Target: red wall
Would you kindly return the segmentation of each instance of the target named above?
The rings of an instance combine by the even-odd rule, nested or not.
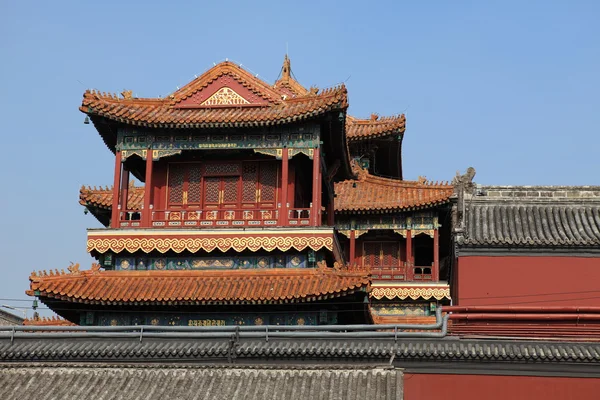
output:
[[[454,305],[466,306],[473,305],[570,306],[600,306],[600,258],[585,257],[543,257],[531,256],[527,257],[509,256],[494,257],[472,256],[461,256],[458,261],[454,283],[456,286],[453,291]]]
[[[516,376],[468,375],[420,374],[404,374],[404,400],[411,400],[496,400],[521,400],[541,399],[546,400],[589,399],[600,398],[600,378],[568,378]]]

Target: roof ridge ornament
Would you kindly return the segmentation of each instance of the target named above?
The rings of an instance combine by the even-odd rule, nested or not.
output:
[[[284,61],[282,68],[282,74],[281,81],[283,81],[287,82],[290,80],[291,76],[291,62],[287,54],[285,54]]]

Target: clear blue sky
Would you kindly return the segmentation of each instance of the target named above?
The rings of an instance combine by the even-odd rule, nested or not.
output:
[[[0,101],[2,148],[0,175],[2,184],[0,235],[1,262],[0,299],[25,299],[29,273],[35,269],[64,268],[73,260],[88,269],[92,259],[85,252],[86,228],[99,226],[91,215],[85,216],[77,201],[80,185],[111,185],[113,173],[113,157],[91,125],[85,125],[78,109],[85,88],[114,92],[130,89],[139,97],[165,96],[225,58],[239,62],[271,84],[278,76],[287,44],[294,74],[306,86],[328,87],[345,81],[349,91],[352,115],[365,118],[373,112],[390,115],[404,112],[408,117],[403,149],[405,179],[415,179],[422,174],[433,180],[451,180],[456,171],[473,165],[477,170],[476,182],[487,184],[599,185],[600,143],[600,1],[337,1],[168,2],[162,1],[0,1]],[[32,303],[0,300],[0,304],[28,306]]]

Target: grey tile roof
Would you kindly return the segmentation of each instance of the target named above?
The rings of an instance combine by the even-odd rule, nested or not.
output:
[[[600,248],[600,203],[596,202],[582,203],[548,202],[508,201],[475,201],[466,206],[466,231],[461,245],[498,246],[560,247],[584,246]]]
[[[172,339],[156,338],[143,340],[110,338],[82,339],[48,338],[41,339],[27,338],[15,338],[13,342],[8,338],[0,338],[0,362],[42,362],[49,361],[72,362],[173,361],[218,362],[254,362],[263,360],[301,360],[305,362],[339,361],[388,362],[392,354],[396,361],[459,361],[492,361],[518,363],[538,362],[543,363],[600,363],[600,343],[552,341],[493,339],[465,339],[448,337],[443,339],[403,339],[395,343],[393,339],[339,339],[335,340],[317,339],[272,339],[268,341],[256,339],[245,339],[237,341],[229,339],[196,339],[182,338]]]
[[[170,368],[166,366],[142,367],[90,367],[6,366],[0,368],[0,398],[4,400],[41,399],[88,399],[101,400],[114,399],[131,400],[178,399],[243,399],[247,400],[278,399],[372,399],[377,400],[402,398],[403,377],[401,371],[393,368],[329,369],[278,369],[256,368]]]

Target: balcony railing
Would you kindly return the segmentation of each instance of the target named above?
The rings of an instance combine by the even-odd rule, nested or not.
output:
[[[279,210],[275,209],[245,209],[189,209],[151,210],[151,219],[149,227],[145,225],[143,210],[126,210],[120,212],[120,228],[142,228],[146,227],[159,228],[224,227],[258,227],[279,226]],[[288,226],[310,226],[310,209],[306,208],[288,209]]]
[[[433,277],[432,273],[433,269],[433,264],[430,266],[415,266],[403,261],[401,266],[370,266],[371,275],[373,280],[390,280],[413,281],[433,281]]]

